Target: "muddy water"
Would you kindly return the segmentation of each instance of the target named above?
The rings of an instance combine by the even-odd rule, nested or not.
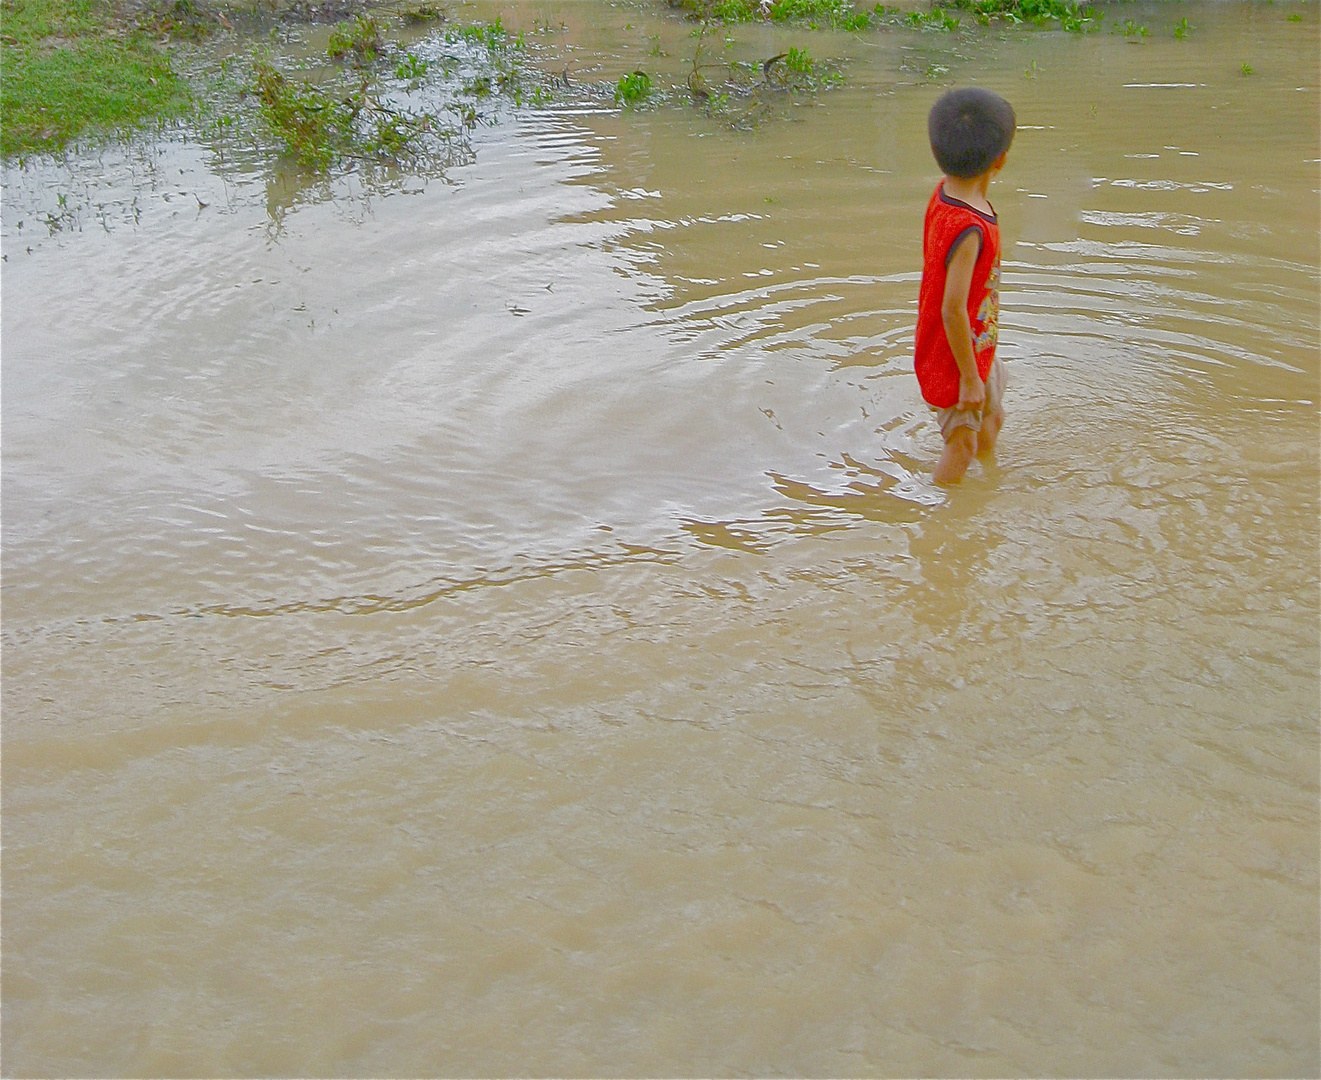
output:
[[[741,29],[733,52],[753,58],[797,44],[847,59],[848,86],[748,133],[673,108],[630,114],[566,104],[478,130],[475,163],[382,198],[345,181],[329,202],[217,166],[202,148],[175,140],[6,173],[3,290],[3,1067],[6,1075],[1316,1074],[1318,1067],[1318,98],[1315,5],[1125,6],[1151,36],[873,33],[856,39]],[[975,78],[1012,98],[1023,126],[993,197],[1004,224],[1007,414],[998,459],[948,495],[928,483],[940,440],[910,374],[921,209],[936,177],[921,133],[939,86]],[[650,8],[588,4],[502,8],[506,24],[564,23],[541,48],[582,82],[642,67],[682,79],[688,30]],[[52,230],[63,192],[86,209]]]

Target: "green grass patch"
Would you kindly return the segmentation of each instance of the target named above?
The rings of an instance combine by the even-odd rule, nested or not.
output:
[[[652,92],[652,81],[646,72],[639,70],[620,77],[616,85],[615,94],[616,100],[625,105],[638,105],[647,99]]]
[[[746,0],[680,0],[678,6],[695,18],[728,22],[743,22],[767,20],[774,22],[805,22],[813,26],[826,26],[843,30],[864,30],[870,25],[871,20],[867,12],[856,10],[850,0]]]
[[[877,2],[870,11],[855,8],[852,0],[671,0],[671,4],[702,20],[731,23],[757,21],[806,23],[810,28],[829,27],[837,30],[860,31],[875,25],[899,25],[913,29],[953,31],[960,28],[960,20],[950,9],[970,13],[976,21],[986,24],[993,20],[1046,26],[1057,23],[1063,29],[1077,33],[1099,25],[1100,13],[1073,0],[947,0],[926,10],[907,10]]]
[[[91,0],[0,0],[0,151],[4,154],[56,150],[84,132],[118,132],[155,118],[183,114],[191,104],[186,86],[171,68],[169,57],[158,49],[143,30],[117,23],[109,6]]]
[[[327,54],[333,60],[352,60],[357,66],[365,66],[379,56],[383,49],[378,22],[370,16],[360,15],[351,20],[337,24],[328,39]]]
[[[1102,17],[1096,9],[1084,6],[1076,0],[949,0],[951,6],[971,13],[984,23],[994,19],[1015,23],[1022,22],[1043,26],[1058,23],[1061,29],[1076,33],[1099,27]]]

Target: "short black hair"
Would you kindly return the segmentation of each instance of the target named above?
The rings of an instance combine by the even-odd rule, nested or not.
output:
[[[988,170],[997,157],[1010,147],[1016,128],[1016,118],[1012,106],[997,94],[974,86],[949,91],[940,97],[931,108],[928,119],[928,129],[932,152],[945,175],[966,179],[977,177]]]

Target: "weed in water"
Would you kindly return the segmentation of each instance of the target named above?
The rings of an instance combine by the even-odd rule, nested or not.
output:
[[[1032,60],[1025,69],[1023,74],[1025,79],[1035,79],[1038,74],[1038,66],[1036,60]]]
[[[946,13],[942,8],[934,7],[929,12],[909,11],[905,17],[907,24],[912,28],[924,30],[935,30],[951,32],[957,30],[961,24],[959,19]]]
[[[615,87],[615,99],[626,106],[635,106],[646,100],[652,94],[652,81],[646,72],[639,70],[620,77]]]
[[[402,80],[415,81],[424,78],[430,65],[427,61],[421,59],[412,53],[408,53],[398,64],[396,68],[396,77]]]
[[[797,92],[807,92],[830,87],[842,81],[842,76],[811,56],[808,50],[791,47],[787,52],[769,60],[763,65],[767,83],[773,82],[782,88]],[[782,60],[780,68],[775,67],[776,62]]]
[[[512,48],[522,48],[524,43],[521,34],[512,38],[502,24],[501,19],[498,15],[494,22],[487,24],[475,24],[463,27],[449,36],[449,40],[464,40],[477,45],[483,46],[492,54],[500,53]]]
[[[1178,40],[1184,40],[1187,36],[1189,32],[1193,28],[1186,17],[1182,17],[1174,27],[1174,37]]]
[[[671,0],[671,4],[686,11],[690,16],[705,21],[740,22],[761,21],[784,22],[805,22],[812,26],[826,25],[839,30],[856,31],[866,29],[872,21],[866,12],[856,10],[850,0]]]
[[[343,162],[353,161],[371,165],[433,165],[439,153],[436,144],[446,142],[453,133],[440,129],[430,116],[416,116],[381,103],[374,91],[370,75],[360,74],[350,86],[342,80],[323,86],[288,78],[264,58],[253,61],[253,86],[263,121],[291,158],[308,171],[322,173]]]
[[[287,78],[267,61],[258,60],[252,68],[262,117],[289,155],[305,167],[315,171],[326,170],[352,142],[354,124],[361,108],[361,101],[337,99],[307,82],[295,83]]]
[[[337,24],[330,36],[327,47],[327,53],[330,58],[339,60],[350,59],[358,66],[364,66],[376,58],[382,50],[379,26],[371,16],[358,15],[351,21]]]
[[[436,21],[443,21],[445,17],[444,13],[438,8],[428,3],[421,3],[405,9],[401,13],[406,23],[414,25],[420,25]]]
[[[1254,70],[1248,62],[1244,61],[1241,65],[1240,70],[1242,75],[1249,76],[1254,74]]]
[[[1066,31],[1080,33],[1099,24],[1100,13],[1090,7],[1084,7],[1075,0],[950,0],[953,7],[972,12],[981,22],[987,23],[992,19],[999,19],[1013,23],[1027,22],[1042,26],[1057,22]]]
[[[1292,13],[1287,16],[1287,20],[1293,22],[1303,22],[1303,16],[1298,13]]]
[[[1145,37],[1149,35],[1148,28],[1132,19],[1128,19],[1122,25],[1117,22],[1114,25],[1116,31],[1127,37]]]

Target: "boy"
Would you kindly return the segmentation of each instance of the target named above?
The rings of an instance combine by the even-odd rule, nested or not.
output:
[[[998,319],[999,233],[995,212],[986,197],[990,181],[1003,166],[1017,126],[1014,111],[1007,101],[992,92],[976,88],[961,88],[945,93],[930,110],[928,125],[932,150],[944,176],[928,203],[924,229],[924,263],[916,334],[915,369],[924,399],[936,409],[945,447],[932,477],[938,484],[958,483],[974,456],[991,453],[1004,417],[1001,401],[1004,379],[1003,365],[995,358]]]

